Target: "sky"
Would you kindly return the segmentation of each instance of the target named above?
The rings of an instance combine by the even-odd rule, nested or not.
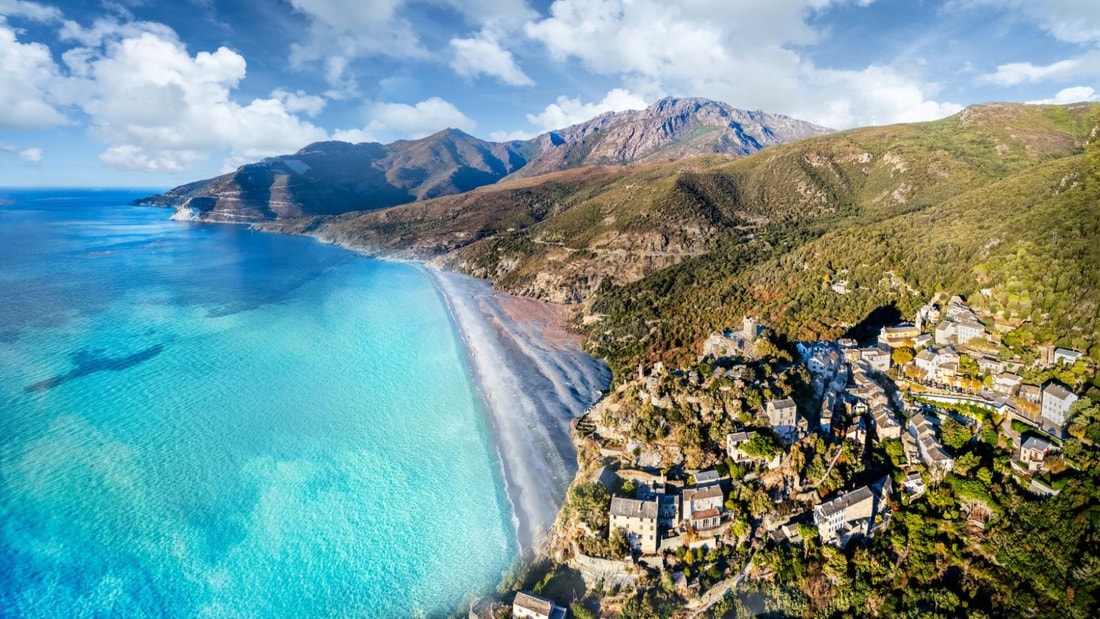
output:
[[[735,107],[780,113],[838,129],[943,118],[975,103],[994,101],[1062,103],[1100,99],[1100,0],[170,0],[87,0],[64,2],[0,0],[0,186],[165,188],[230,171],[240,165],[330,139],[358,142],[419,138],[451,126],[488,140],[523,139],[613,110],[640,109],[665,96],[701,96],[725,102]]]

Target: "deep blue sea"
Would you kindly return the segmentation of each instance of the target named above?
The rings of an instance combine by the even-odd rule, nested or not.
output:
[[[253,232],[242,226],[170,222],[168,210],[130,206],[130,200],[150,192],[0,190],[0,350],[0,615],[37,617],[109,616],[238,617],[419,616],[450,612],[464,595],[494,583],[516,554],[510,511],[500,480],[499,463],[449,315],[426,273],[414,266],[370,260],[308,239]]]

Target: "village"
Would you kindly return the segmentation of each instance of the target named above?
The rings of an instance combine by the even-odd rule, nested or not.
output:
[[[623,385],[575,425],[584,482],[573,485],[557,533],[557,556],[576,568],[588,587],[601,591],[626,591],[656,577],[679,592],[691,613],[705,609],[748,577],[768,578],[769,567],[753,557],[763,547],[800,544],[808,536],[839,549],[866,541],[890,526],[892,514],[901,506],[914,504],[954,472],[987,481],[995,467],[1036,497],[1053,496],[1075,470],[1061,453],[1078,396],[1071,386],[1050,378],[1034,385],[1027,378],[1075,369],[1079,375],[1095,373],[1094,362],[1075,349],[1043,347],[1028,358],[1006,353],[998,337],[961,298],[938,296],[923,306],[910,322],[883,327],[873,343],[848,339],[795,344],[796,356],[777,347],[767,328],[750,315],[740,327],[707,338],[698,366],[666,370],[660,362]],[[997,511],[980,491],[959,492],[961,517],[978,535]],[[516,597],[513,617],[566,616],[563,604],[527,591]],[[980,441],[998,449],[994,467],[978,467],[979,459],[965,447]]]

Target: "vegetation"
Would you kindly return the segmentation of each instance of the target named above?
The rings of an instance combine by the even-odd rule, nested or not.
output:
[[[710,616],[1095,617],[1100,606],[1100,388],[1094,373],[1100,346],[1100,105],[1028,106],[989,104],[931,123],[858,129],[773,148],[742,160],[718,156],[616,170],[580,170],[320,224],[317,235],[423,257],[492,280],[505,290],[576,305],[584,317],[588,349],[611,364],[618,386],[603,409],[602,426],[618,428],[624,460],[665,450],[678,456],[675,466],[690,470],[719,466],[735,480],[726,495],[732,543],[715,550],[668,553],[661,560],[702,589],[733,575],[753,556],[745,584],[708,611]],[[1020,370],[1031,385],[1055,379],[1084,395],[1069,413],[1069,440],[1036,478],[1014,469],[1009,443],[992,411],[977,406],[928,403],[947,412],[939,436],[955,459],[954,472],[931,477],[925,496],[895,504],[884,532],[844,550],[822,544],[811,527],[801,527],[801,544],[773,543],[761,532],[764,516],[791,515],[806,506],[779,490],[793,484],[804,497],[823,497],[889,476],[904,479],[905,451],[900,441],[886,441],[867,452],[850,441],[813,436],[784,451],[754,418],[766,401],[791,395],[807,410],[818,410],[805,369],[793,364],[791,341],[851,336],[866,340],[880,326],[907,317],[941,290],[962,295],[1002,333],[1001,350],[981,351],[960,360],[960,372],[976,382],[981,352],[1019,357],[1028,367],[1042,345],[1085,350],[1088,358],[1073,366]],[[662,577],[642,574],[633,590],[582,592],[573,614],[617,612],[624,617],[669,617],[682,608],[684,593]],[[578,545],[584,553],[608,558],[627,554],[623,536],[607,536],[609,493],[599,484],[577,484],[569,490],[561,515],[566,529],[595,531]],[[706,337],[734,325],[746,315],[758,316],[770,329],[734,366],[700,356]],[[744,428],[759,432],[742,450],[760,461],[784,452],[782,469],[769,473],[762,464],[725,462],[724,435]],[[511,579],[527,588],[562,581],[553,576]],[[1061,492],[1043,499],[1029,489],[1034,478]],[[915,352],[909,346],[893,351],[894,363],[910,363]],[[1034,430],[1011,424],[1017,434]],[[545,574],[565,573],[551,564]]]

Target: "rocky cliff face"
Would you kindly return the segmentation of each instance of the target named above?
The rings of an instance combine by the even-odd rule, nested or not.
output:
[[[448,195],[458,194],[511,177],[530,177],[589,165],[620,165],[709,153],[748,155],[766,147],[829,132],[825,128],[779,115],[740,110],[707,99],[661,99],[645,110],[603,114],[587,122],[541,135],[531,140],[502,143],[487,142],[451,128],[422,139],[387,144],[328,142],[314,143],[293,154],[266,159],[216,178],[183,185],[141,203],[177,208],[177,218],[238,222],[252,222],[373,210]]]
[[[758,111],[740,110],[720,102],[698,98],[665,98],[642,110],[603,114],[587,122],[545,134],[534,139],[537,155],[515,175],[532,176],[583,165],[621,165],[644,161],[673,160],[687,156],[711,153],[726,153],[741,156],[752,154],[766,147],[828,133],[829,129],[784,116]]]

